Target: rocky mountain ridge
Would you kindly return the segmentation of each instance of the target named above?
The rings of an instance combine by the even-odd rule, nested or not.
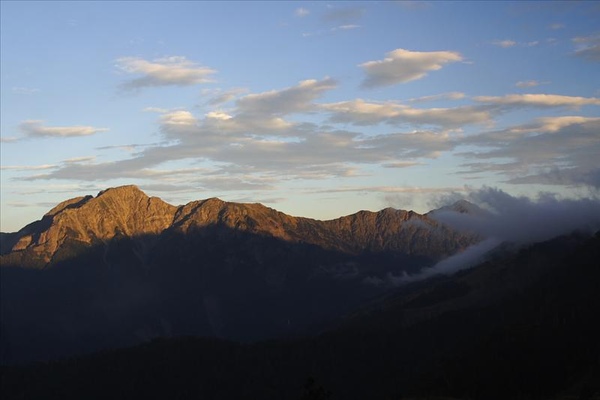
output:
[[[124,237],[133,238],[149,235],[176,234],[189,234],[210,226],[217,226],[278,239],[293,243],[307,243],[331,250],[354,254],[366,251],[372,252],[391,251],[417,255],[426,255],[437,259],[453,253],[473,243],[474,237],[458,233],[440,224],[430,217],[413,212],[388,208],[377,212],[363,211],[333,220],[321,221],[308,218],[290,216],[260,204],[247,204],[226,202],[216,198],[194,201],[178,207],[169,204],[156,197],[150,197],[134,185],[105,189],[95,197],[91,196],[79,197],[64,201],[46,213],[42,219],[28,225],[15,234],[3,234],[2,253],[6,261],[28,267],[26,260],[36,260],[34,267],[43,267],[52,265],[61,247],[67,242],[89,246]]]

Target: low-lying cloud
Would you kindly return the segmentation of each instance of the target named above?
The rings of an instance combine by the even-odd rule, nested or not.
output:
[[[576,231],[588,233],[592,233],[600,230],[600,198],[596,197],[573,199],[560,199],[553,195],[540,195],[536,200],[525,197],[515,197],[499,189],[488,187],[472,191],[465,196],[464,193],[442,196],[436,203],[446,205],[459,198],[466,198],[471,202],[481,207],[481,212],[463,213],[446,208],[433,211],[430,216],[440,222],[456,230],[479,235],[484,239],[482,241],[415,274],[389,275],[385,279],[375,278],[366,279],[368,283],[399,285],[422,280],[438,275],[450,275],[462,270],[474,267],[484,260],[487,254],[503,242],[509,242],[521,245],[543,241]]]

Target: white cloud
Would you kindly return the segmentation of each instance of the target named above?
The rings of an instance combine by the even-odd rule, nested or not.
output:
[[[498,40],[493,42],[492,43],[492,44],[505,48],[513,47],[514,46],[518,43],[512,40]]]
[[[236,103],[240,113],[256,115],[282,115],[300,112],[308,111],[313,107],[312,102],[326,91],[334,89],[337,85],[336,81],[327,77],[320,81],[312,79],[299,82],[298,85],[280,90],[276,90],[255,94],[249,94],[239,99]]]
[[[438,70],[448,63],[462,61],[463,59],[459,53],[450,51],[419,52],[402,49],[397,49],[387,53],[383,60],[369,61],[359,65],[366,72],[367,76],[362,85],[369,88],[381,86],[388,86],[420,79],[427,75],[428,72]]]
[[[169,57],[161,58],[150,61],[135,57],[124,57],[116,60],[116,66],[122,71],[128,74],[135,74],[140,76],[122,84],[122,88],[132,90],[148,87],[167,86],[189,86],[198,84],[211,82],[209,76],[215,73],[216,71],[207,67],[200,66],[182,56],[173,56]]]
[[[337,27],[331,28],[331,31],[346,30],[350,30],[357,29],[361,27],[360,25],[352,24],[348,24],[346,25],[341,25]]]
[[[408,101],[412,102],[426,102],[442,100],[457,100],[465,98],[465,94],[461,92],[449,92],[447,93],[443,93],[435,95],[423,96],[417,98],[413,98]]]
[[[171,110],[163,108],[155,107],[147,107],[142,110],[144,112],[160,113],[159,114],[167,113]]]
[[[30,166],[18,165],[0,166],[0,170],[5,170],[26,171],[46,170],[49,169],[56,168],[56,165],[50,164],[45,164],[43,165],[38,165]]]
[[[184,126],[194,125],[197,123],[197,119],[188,111],[180,110],[178,111],[173,111],[165,114],[161,116],[161,120],[162,124],[167,125],[186,125]]]
[[[513,95],[497,96],[482,96],[474,97],[475,101],[491,104],[506,106],[523,107],[521,106],[540,107],[567,107],[576,108],[587,105],[600,105],[600,98],[592,98],[569,96],[550,94],[511,94]]]
[[[301,18],[306,16],[310,14],[310,12],[308,9],[300,7],[295,10],[295,14],[296,16]]]
[[[520,81],[515,84],[516,87],[523,88],[533,87],[541,85],[543,83],[536,80],[529,80],[527,81]]]
[[[52,127],[43,126],[44,121],[38,120],[28,120],[20,123],[19,125],[19,129],[26,137],[64,137],[87,136],[109,130],[106,128],[97,128],[90,126],[74,126]]]
[[[371,125],[385,123],[398,125],[407,123],[421,125],[435,125],[447,128],[454,128],[476,123],[491,123],[491,117],[488,111],[469,106],[450,108],[414,108],[394,103],[377,103],[367,102],[361,99],[356,100],[325,104],[320,106],[331,113],[331,122],[350,123],[357,125]]]
[[[209,118],[221,120],[228,120],[232,118],[232,116],[224,112],[218,111],[213,111],[208,113],[204,116],[207,118]]]
[[[576,47],[575,54],[576,56],[581,57],[590,61],[600,61],[600,34],[592,35],[591,36],[577,37],[572,40]]]
[[[214,106],[220,105],[231,101],[242,94],[243,94],[249,91],[243,88],[234,88],[224,91],[219,90],[221,89],[206,89],[202,91],[202,95],[209,95],[213,96],[207,101],[207,104]]]
[[[553,30],[557,30],[565,28],[565,25],[562,23],[554,23],[550,25],[549,28]]]
[[[14,87],[11,89],[13,93],[26,95],[30,95],[35,93],[40,92],[40,90],[35,88],[21,87]]]

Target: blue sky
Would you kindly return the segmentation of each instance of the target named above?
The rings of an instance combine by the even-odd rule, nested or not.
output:
[[[443,195],[464,193],[489,185],[516,195],[534,197],[547,192],[562,198],[598,196],[600,138],[600,2],[116,2],[1,2],[1,231],[14,231],[39,218],[61,200],[132,182],[148,193],[175,204],[217,196],[227,201],[260,202],[289,214],[324,219],[334,218],[364,209],[377,210],[388,206],[425,212]]]

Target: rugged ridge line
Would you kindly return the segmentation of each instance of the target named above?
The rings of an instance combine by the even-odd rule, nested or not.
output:
[[[145,235],[160,235],[166,231],[182,234],[191,234],[209,226],[222,226],[230,229],[279,239],[290,242],[312,244],[327,249],[353,254],[364,252],[398,252],[411,255],[425,255],[435,258],[444,257],[472,244],[475,238],[452,230],[429,217],[414,212],[387,208],[378,212],[363,211],[328,221],[321,221],[308,218],[290,216],[260,204],[231,203],[216,198],[194,201],[178,207],[167,203],[156,197],[150,197],[134,185],[106,189],[95,196],[79,197],[64,201],[53,208],[40,220],[28,225],[13,236],[3,240],[12,262],[16,258],[22,266],[27,266],[25,260],[37,259],[36,267],[51,265],[57,252],[67,242],[85,246],[108,242],[114,238],[125,237],[133,238]]]

